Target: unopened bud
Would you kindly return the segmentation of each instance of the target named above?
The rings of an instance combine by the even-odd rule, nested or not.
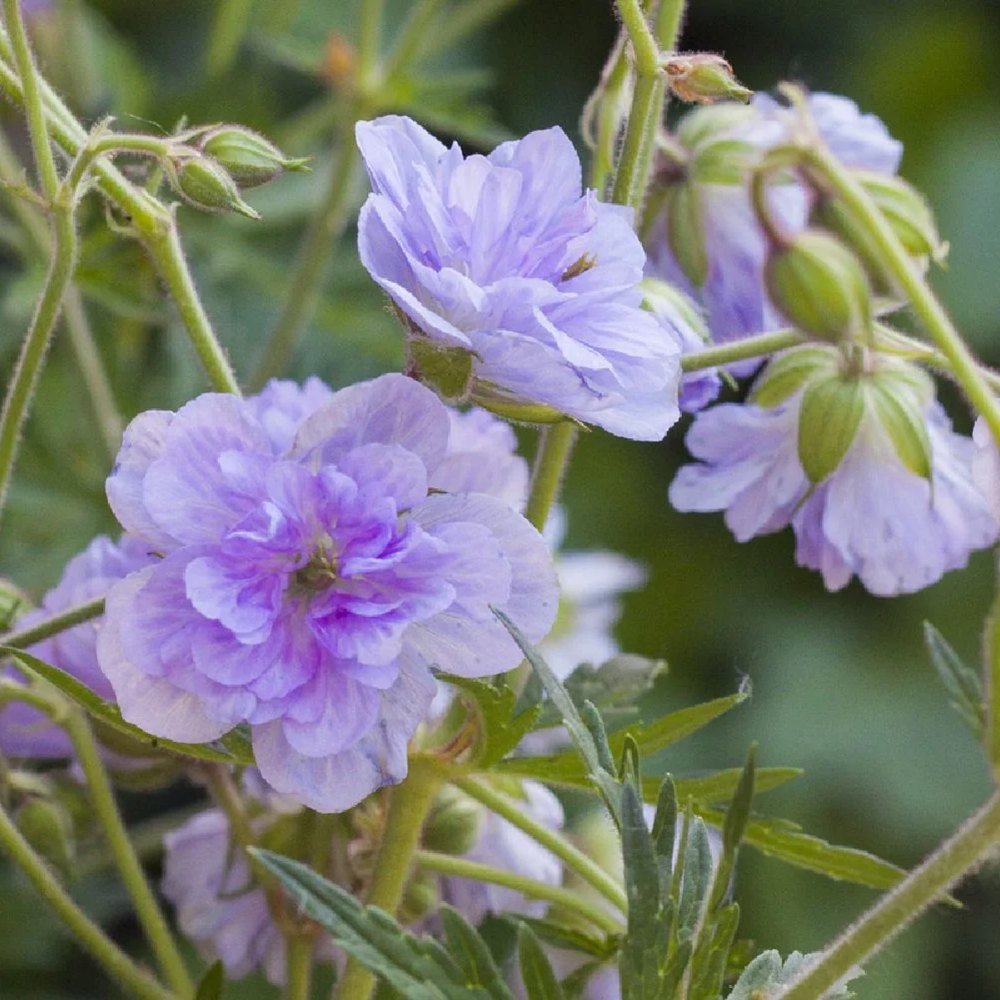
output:
[[[307,160],[288,158],[271,142],[256,132],[240,126],[222,125],[209,130],[200,137],[198,147],[222,166],[239,188],[251,188],[270,182],[285,171],[308,171]]]
[[[694,103],[711,104],[721,101],[734,100],[747,103],[752,95],[752,91],[740,84],[733,72],[731,65],[722,57],[713,53],[696,53],[692,54],[674,55],[667,58],[663,65],[671,91],[681,100]]]
[[[437,908],[439,902],[438,879],[434,873],[428,872],[419,872],[410,879],[406,886],[400,907],[399,918],[404,925],[413,923]]]
[[[478,836],[482,813],[481,807],[467,796],[450,786],[445,786],[436,798],[422,835],[423,846],[430,850],[456,855],[463,855],[472,849]]]
[[[67,814],[58,802],[51,799],[31,797],[25,800],[17,809],[15,819],[18,829],[35,851],[56,868],[64,878],[71,874],[75,858],[75,843],[71,822]]]
[[[254,220],[260,219],[259,213],[243,201],[236,183],[223,167],[200,154],[192,153],[166,161],[166,175],[174,191],[192,206],[211,213],[236,212]]]
[[[794,326],[806,333],[831,342],[854,340],[865,335],[871,327],[871,292],[862,266],[853,253],[834,237],[816,230],[805,230],[784,244],[772,247],[765,266],[765,282],[772,301]]]

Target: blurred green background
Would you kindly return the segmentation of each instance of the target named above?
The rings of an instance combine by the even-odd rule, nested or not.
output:
[[[911,866],[989,794],[989,779],[977,747],[937,685],[921,642],[922,622],[930,619],[968,660],[976,661],[993,579],[990,553],[919,595],[891,600],[873,598],[856,586],[828,595],[815,574],[796,568],[790,532],[738,546],[715,516],[679,515],[666,506],[666,488],[684,453],[681,426],[661,445],[639,445],[589,433],[579,445],[566,490],[570,548],[603,547],[625,552],[650,567],[649,587],[628,597],[619,633],[624,648],[671,662],[651,712],[730,692],[749,675],[755,698],[662,762],[676,772],[739,764],[751,739],[759,741],[762,764],[803,766],[805,777],[759,800],[761,811],[788,816],[822,837],[872,850],[902,865]],[[45,72],[86,121],[113,112],[121,129],[170,130],[184,114],[191,123],[237,120],[263,130],[293,154],[314,156],[314,174],[282,179],[248,198],[265,216],[261,224],[180,210],[182,232],[207,306],[241,376],[252,370],[277,313],[296,246],[326,183],[337,108],[347,99],[330,38],[352,42],[357,36],[356,0],[251,3],[250,27],[232,65],[210,80],[203,69],[217,5],[200,0],[69,0],[40,15],[34,28]],[[725,53],[746,85],[767,90],[786,77],[849,96],[882,117],[907,148],[901,172],[929,194],[952,254],[935,281],[963,331],[988,361],[1000,360],[1000,6],[987,0],[844,0],[837,4],[792,0],[692,0],[683,47]],[[558,122],[579,141],[578,115],[615,34],[608,0],[522,0],[488,29],[437,59],[426,73],[448,79],[448,93],[416,79],[405,97],[412,114],[450,125],[469,147]],[[62,564],[97,532],[113,528],[102,494],[109,461],[97,438],[71,353],[58,337],[30,424],[0,542],[0,571],[37,595],[57,580]],[[189,348],[134,245],[111,236],[91,205],[79,278],[119,405],[126,417],[148,407],[174,407],[205,387]],[[986,1000],[1000,996],[1000,883],[989,870],[959,892],[968,909],[932,912],[873,964],[856,989],[861,1000]],[[350,227],[332,255],[319,306],[289,373],[318,373],[336,387],[400,365],[400,339],[379,294],[358,265]],[[738,876],[744,935],[782,951],[817,949],[872,899],[874,894],[788,868],[747,850]],[[0,997],[107,997],[97,971],[60,937],[12,873],[0,870]],[[0,371],[12,361],[44,270],[7,239],[0,246]],[[106,875],[85,878],[80,892],[124,939],[132,935],[118,887]],[[489,73],[473,101],[460,89],[471,69]],[[386,20],[387,39],[411,4],[390,0]],[[5,130],[15,145],[25,143],[15,116],[5,107]],[[154,811],[158,802],[133,800],[133,813]],[[959,403],[951,409],[964,429],[970,421]],[[0,210],[7,231],[9,200]]]

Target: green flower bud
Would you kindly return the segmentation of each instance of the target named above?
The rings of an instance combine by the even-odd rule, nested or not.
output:
[[[663,64],[670,89],[679,99],[693,103],[712,104],[719,101],[735,100],[747,103],[753,93],[737,80],[729,63],[722,56],[712,53],[692,53],[694,54],[672,55]]]
[[[447,785],[437,796],[424,828],[422,839],[423,846],[427,849],[453,855],[463,855],[472,849],[479,832],[482,809],[476,802],[453,787]]]
[[[473,381],[473,355],[466,349],[459,347],[445,347],[420,334],[413,334],[407,340],[408,361],[407,372],[436,391],[446,401],[455,403],[467,401],[471,392]]]
[[[871,327],[871,292],[863,269],[857,258],[837,238],[816,230],[805,230],[785,243],[772,247],[765,265],[765,282],[772,301],[794,326],[806,333],[831,342],[853,341],[866,336]]]
[[[236,183],[223,167],[209,159],[198,154],[192,155],[182,154],[166,161],[165,173],[173,190],[189,204],[206,212],[217,213],[233,211],[255,220],[260,218],[259,213],[243,201]]]
[[[308,171],[307,159],[288,159],[276,146],[259,134],[247,128],[231,125],[220,125],[203,134],[197,144],[200,149],[219,163],[241,189],[256,187],[269,182],[285,171]]]
[[[29,797],[19,806],[15,815],[16,826],[29,844],[66,879],[71,875],[76,855],[75,841],[71,822],[68,815],[57,801],[46,798]]]
[[[410,924],[436,909],[439,903],[438,878],[433,872],[419,872],[412,877],[406,885],[400,907],[399,918],[404,925]]]
[[[810,483],[818,484],[835,471],[853,442],[865,411],[865,398],[864,387],[860,378],[838,374],[812,381],[803,392],[800,408],[797,441],[799,460]]]
[[[765,408],[771,408],[781,404],[815,378],[836,373],[840,370],[841,356],[837,348],[823,345],[808,345],[789,349],[775,356],[755,382],[748,401]]]

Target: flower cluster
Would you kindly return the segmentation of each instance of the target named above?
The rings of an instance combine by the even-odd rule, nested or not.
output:
[[[456,144],[449,149],[408,118],[389,116],[357,125],[357,137],[373,188],[359,218],[359,249],[362,262],[408,320],[413,338],[470,356],[476,397],[520,404],[540,404],[629,438],[658,441],[677,418],[678,344],[642,307],[641,280],[645,257],[628,209],[600,202],[592,190],[583,191],[579,158],[565,134],[558,128],[532,133],[517,142],[504,143],[487,156],[464,156]]]
[[[390,375],[333,393],[318,384],[274,384],[256,400],[208,393],[175,412],[145,412],[130,424],[108,486],[109,502],[125,529],[141,538],[163,558],[110,589],[98,657],[125,718],[156,735],[187,742],[212,741],[240,723],[249,723],[257,763],[266,783],[321,811],[339,811],[405,775],[407,744],[426,712],[435,688],[430,665],[464,677],[499,673],[517,665],[521,654],[490,609],[504,609],[534,641],[545,636],[558,604],[551,561],[542,537],[506,504],[486,494],[445,491],[483,474],[476,454],[448,448],[454,425],[445,406],[428,390],[404,376]]]

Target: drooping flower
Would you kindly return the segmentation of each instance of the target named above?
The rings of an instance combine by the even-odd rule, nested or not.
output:
[[[378,787],[405,777],[407,746],[436,689],[429,666],[468,677],[503,672],[520,662],[521,652],[492,614],[491,605],[504,610],[537,642],[551,626],[557,604],[553,570],[542,536],[504,503],[484,494],[439,492],[433,485],[447,455],[452,419],[432,392],[404,376],[389,375],[339,391],[302,419],[291,440],[281,420],[268,421],[257,403],[219,394],[202,395],[175,412],[145,412],[129,425],[107,493],[119,521],[163,551],[163,560],[112,588],[97,653],[126,719],[157,735],[192,743],[214,739],[242,721],[250,724],[256,762],[266,783],[321,811],[340,811],[356,803]],[[271,403],[287,415],[293,408],[275,396]]]
[[[828,590],[842,589],[855,574],[872,594],[887,596],[916,591],[937,581],[945,572],[964,566],[971,551],[991,545],[998,534],[997,520],[971,480],[972,441],[955,433],[928,383],[910,366],[880,358],[875,370],[859,377],[859,398],[848,392],[842,398],[854,415],[821,408],[803,421],[803,399],[819,381],[821,392],[841,390],[831,384],[839,377],[820,367],[817,383],[800,380],[797,388],[771,405],[723,404],[698,414],[687,436],[687,447],[698,462],[681,468],[670,488],[670,501],[680,511],[725,511],[725,522],[739,542],[792,525],[797,541],[796,562],[821,573]],[[804,349],[778,356],[757,384],[762,389],[781,363],[787,376]],[[805,464],[834,466],[811,481]],[[853,431],[844,438],[842,429],[853,419]],[[826,348],[805,348],[819,358]]]
[[[658,441],[677,418],[678,351],[675,344],[641,308],[640,282],[645,256],[628,209],[600,202],[592,190],[583,191],[579,158],[565,134],[557,128],[532,133],[519,141],[502,144],[488,156],[464,156],[457,145],[447,148],[409,118],[387,116],[357,125],[357,137],[373,188],[359,218],[359,250],[364,265],[410,322],[414,338],[471,355],[476,395],[522,404],[541,404],[626,437]]]
[[[714,342],[725,342],[788,325],[767,297],[762,272],[768,247],[750,200],[749,181],[753,168],[768,151],[793,139],[798,125],[797,112],[764,95],[756,95],[749,107],[723,105],[701,108],[688,113],[677,128],[677,148],[660,167],[662,209],[647,241],[649,273],[672,283],[692,295],[704,308]],[[876,116],[861,113],[853,101],[837,95],[819,93],[808,95],[808,111],[820,136],[834,156],[851,169],[895,174],[903,149]],[[770,209],[785,230],[793,234],[805,228],[813,198],[807,188],[790,178],[770,190]],[[759,363],[751,361],[731,366],[734,374],[749,374]]]
[[[979,417],[974,424],[972,436],[975,447],[973,454],[971,467],[973,481],[986,500],[995,517],[1000,521],[1000,453],[997,448],[997,443],[989,426],[983,418]]]
[[[509,871],[554,886],[561,884],[563,871],[562,862],[528,835],[495,813],[484,810],[473,847],[462,855],[468,860]],[[471,923],[478,924],[487,914],[518,913],[528,916],[542,916],[549,904],[545,901],[530,899],[514,889],[455,876],[441,877],[441,899],[458,909]],[[553,830],[561,829],[564,821],[562,806],[554,794],[543,785],[533,781],[523,781],[522,788],[524,800],[520,805],[532,818]]]
[[[20,617],[18,628],[27,628],[82,603],[104,595],[110,586],[128,575],[153,563],[155,558],[149,543],[125,534],[117,543],[104,536],[97,536],[84,550],[69,561],[58,584],[45,595],[39,608]],[[66,734],[41,712],[18,701],[12,701],[0,709],[0,751],[12,757],[56,758],[69,756],[72,751]],[[112,688],[98,666],[96,651],[99,618],[81,624],[30,647],[28,652],[74,676],[102,698],[113,699]],[[7,675],[19,676],[10,668]]]

